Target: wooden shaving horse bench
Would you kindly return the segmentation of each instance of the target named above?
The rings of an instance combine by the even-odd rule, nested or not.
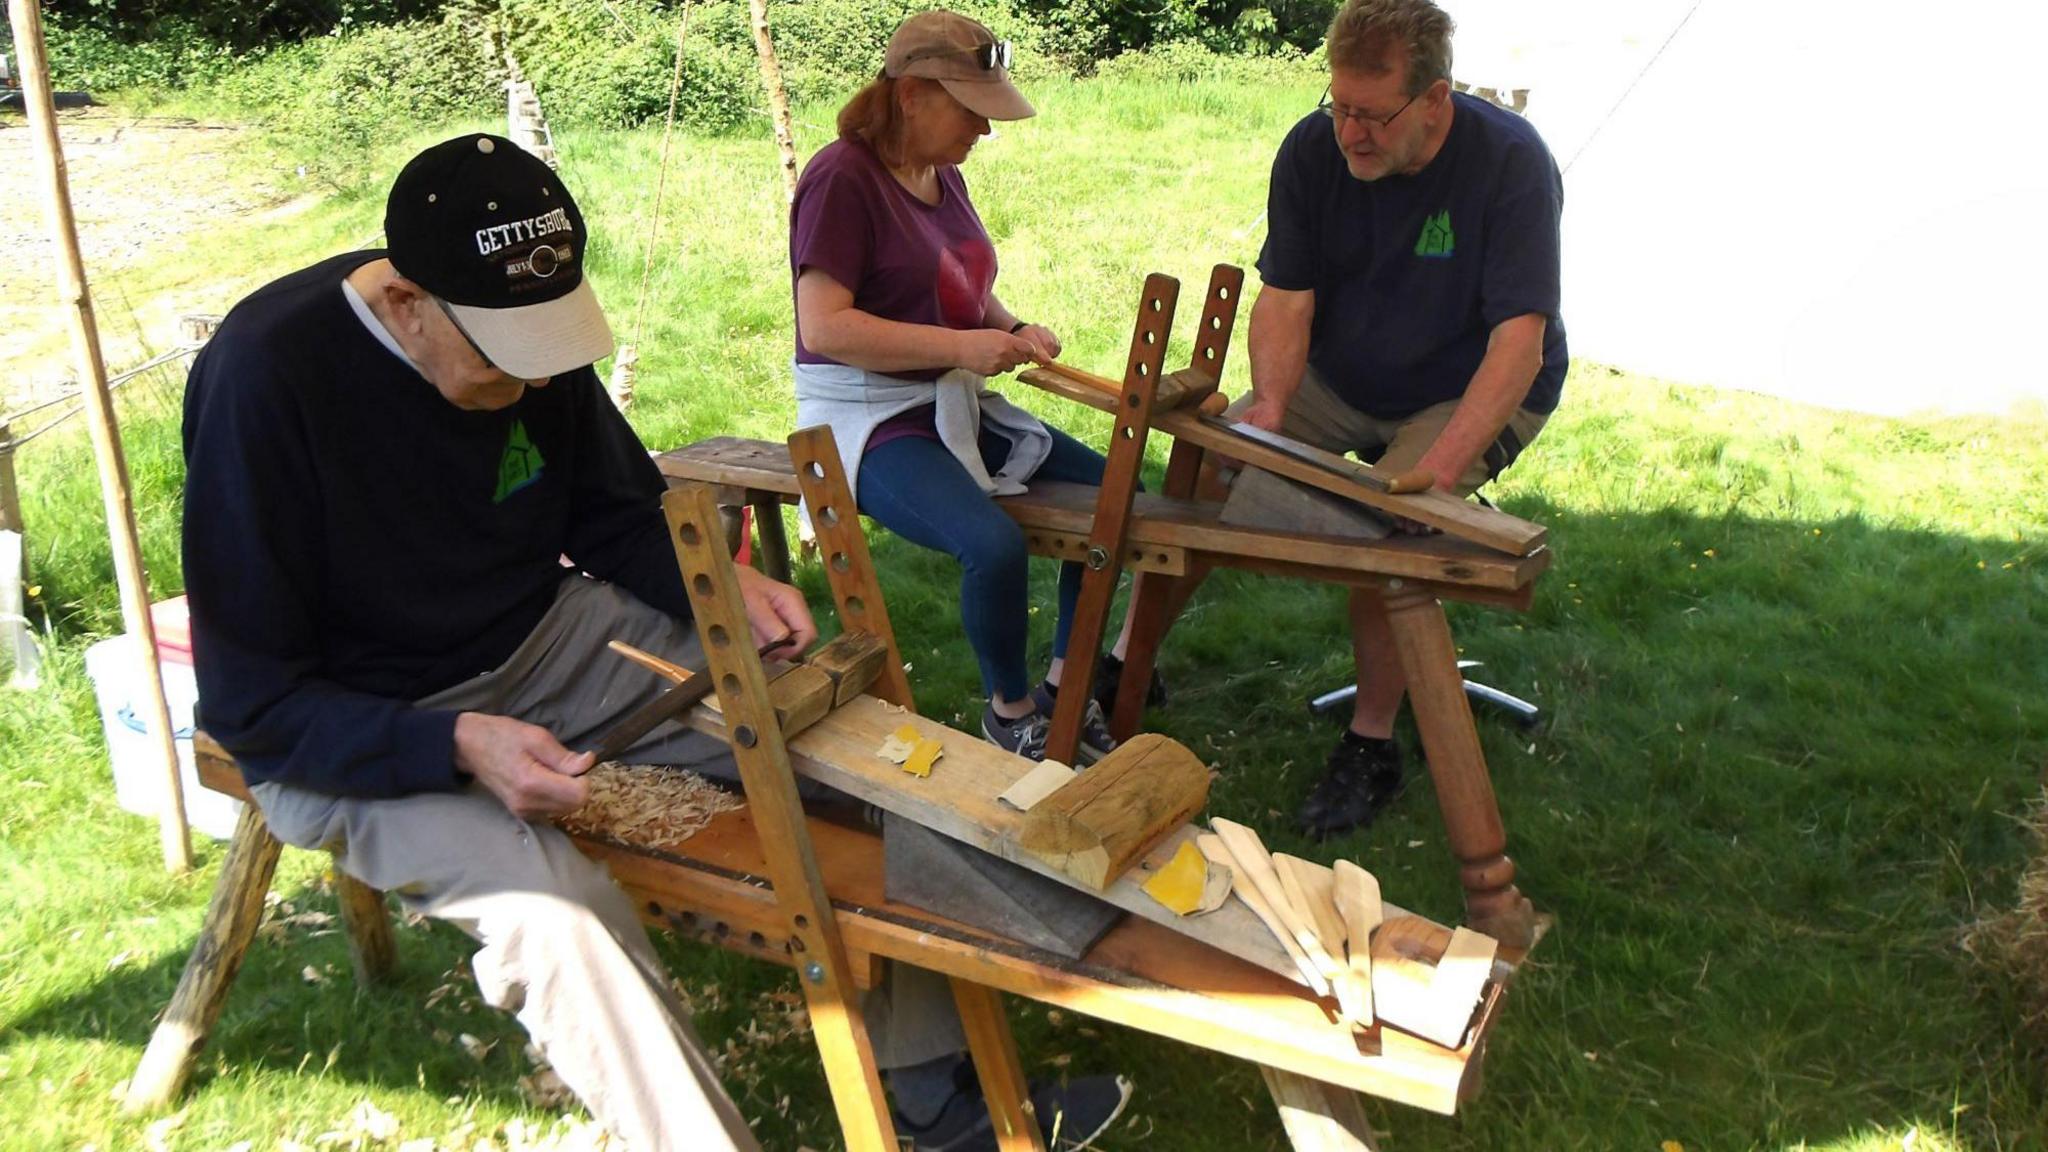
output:
[[[845,630],[878,636],[891,653],[869,691],[799,720],[781,718],[773,690],[750,646],[729,555],[717,543],[719,514],[707,488],[688,484],[665,501],[718,696],[691,711],[688,722],[731,741],[749,801],[681,843],[648,843],[601,835],[577,836],[579,848],[607,864],[650,923],[796,969],[846,1143],[855,1152],[892,1150],[893,1132],[855,992],[872,984],[882,958],[948,975],[1004,1152],[1043,1152],[1000,994],[1005,992],[1251,1061],[1259,1066],[1293,1148],[1338,1151],[1375,1147],[1356,1092],[1448,1114],[1477,1090],[1482,1057],[1508,982],[1525,951],[1506,941],[1478,1006],[1454,1049],[1387,1027],[1376,1028],[1370,1044],[1298,981],[1148,918],[1128,917],[1074,961],[886,899],[878,836],[806,816],[797,800],[793,772],[825,779],[851,746],[872,748],[876,725],[903,722],[908,687],[855,516],[835,514],[845,503],[835,454],[813,446],[810,460],[828,484],[809,493],[826,524],[827,573]],[[244,809],[191,959],[129,1087],[130,1110],[164,1106],[182,1092],[256,929],[281,848],[253,804]],[[360,978],[374,981],[395,959],[382,895],[340,874],[336,885]],[[202,735],[195,739],[202,784],[247,799],[241,776],[226,752]],[[958,733],[960,753],[1021,775],[1032,765]],[[1432,965],[1450,941],[1450,930],[1421,921],[1424,934],[1406,958]]]

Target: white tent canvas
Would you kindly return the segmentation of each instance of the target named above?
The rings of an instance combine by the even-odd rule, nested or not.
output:
[[[1566,171],[1565,314],[1575,355],[1676,380],[1757,390],[1830,406],[1876,412],[2041,410],[2048,399],[2048,364],[2032,351],[2045,297],[2039,273],[2048,261],[2048,165],[2036,158],[2035,61],[2048,37],[2048,11],[2033,5],[1968,2],[1912,14],[1883,5],[1752,0],[1590,0],[1530,5],[1497,0],[1454,0],[1458,79],[1477,86],[1529,88],[1528,111]]]

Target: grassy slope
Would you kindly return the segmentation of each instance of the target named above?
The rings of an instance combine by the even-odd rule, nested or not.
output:
[[[1497,684],[1540,700],[1547,720],[1535,737],[1481,720],[1523,886],[1560,921],[1509,1001],[1481,1097],[1457,1120],[1377,1108],[1396,1148],[1891,1147],[1917,1125],[1920,1146],[2037,1147],[2048,1117],[2038,1065],[2010,1034],[2008,1006],[1954,946],[1958,926],[2009,895],[2022,844],[2008,817],[2034,793],[2048,748],[2042,540],[2048,529],[2048,427],[1983,420],[1880,421],[1578,367],[1553,427],[1497,495],[1509,509],[1551,525],[1559,562],[1528,615],[1453,610],[1459,642]],[[108,1106],[181,966],[212,877],[163,878],[150,827],[114,808],[79,650],[118,621],[84,444],[52,437],[22,458],[37,575],[65,630],[43,693],[0,697],[0,1098],[0,1145],[129,1147],[144,1136]],[[1118,363],[1141,275],[1163,270],[1198,288],[1213,261],[1251,262],[1270,145],[1316,93],[1074,84],[1034,92],[1045,115],[985,144],[967,172],[1005,263],[1000,289],[1017,312],[1058,328],[1078,364]],[[338,936],[289,924],[252,954],[171,1146],[195,1149],[316,1137],[367,1095],[419,1137],[490,1129],[520,1114],[516,1027],[458,993],[424,1006],[466,951],[452,931],[410,928],[395,989],[355,990]],[[661,140],[653,133],[562,137],[566,168],[598,230],[592,259],[621,336],[642,347],[639,429],[655,445],[724,432],[775,437],[787,429],[788,302],[779,189],[766,140],[678,140],[663,198],[661,241],[644,309],[638,294]],[[1150,721],[1220,763],[1214,811],[1262,825],[1275,849],[1362,859],[1400,902],[1449,918],[1458,904],[1426,782],[1374,832],[1318,847],[1295,840],[1282,821],[1335,733],[1300,702],[1347,675],[1340,596],[1330,590],[1225,575],[1198,598],[1163,658],[1176,697]],[[1137,1074],[1135,1114],[1104,1146],[1226,1150],[1283,1146],[1255,1075],[1243,1064],[1024,1009],[1018,1019],[1028,1063]],[[704,1006],[700,1025],[770,1147],[833,1144],[830,1111],[805,1038],[772,1025],[790,985],[771,969],[679,946],[676,969]],[[958,634],[951,565],[885,538],[876,547],[927,713],[972,715],[975,672]],[[176,586],[175,380],[125,400],[148,553],[160,593]],[[221,259],[278,272],[375,229],[375,197],[334,202],[252,236]],[[299,907],[332,908],[309,858],[290,854],[281,887]],[[1097,443],[1108,427],[1092,412],[1025,399]],[[453,1042],[461,1032],[505,1040],[479,1065]],[[808,109],[799,147],[820,145],[830,109]]]

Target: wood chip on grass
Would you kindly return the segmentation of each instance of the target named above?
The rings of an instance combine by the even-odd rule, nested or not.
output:
[[[634,766],[608,762],[594,766],[586,776],[591,788],[586,802],[559,822],[567,831],[651,847],[671,847],[688,840],[720,814],[745,807],[744,799],[709,783],[695,773],[667,766]]]

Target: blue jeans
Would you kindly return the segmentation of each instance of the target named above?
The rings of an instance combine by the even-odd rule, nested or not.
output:
[[[862,456],[857,484],[859,510],[904,539],[953,556],[962,565],[961,612],[966,635],[979,663],[984,690],[1011,701],[1022,701],[1031,689],[1026,667],[1028,612],[1027,549],[1024,531],[982,491],[956,458],[937,440],[905,436],[868,449]],[[1032,481],[1064,481],[1100,486],[1107,461],[1062,431],[1049,426],[1053,447]],[[1079,563],[1062,563],[1058,585],[1058,615],[1052,650],[1053,658],[1063,658],[1084,572]],[[978,441],[985,467],[994,474],[1008,454],[1008,441],[984,428]]]

